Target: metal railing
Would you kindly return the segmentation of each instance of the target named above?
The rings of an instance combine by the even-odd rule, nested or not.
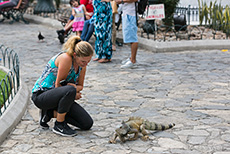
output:
[[[198,25],[199,23],[199,8],[194,6],[189,5],[187,6],[180,6],[176,7],[175,13],[178,14],[182,14],[186,15],[187,26],[188,25]]]
[[[0,98],[1,96],[0,102],[1,106],[0,113],[0,117],[9,105],[18,91],[20,86],[20,82],[19,65],[19,58],[17,53],[13,50],[0,44],[0,48],[1,56],[0,54],[1,62],[0,66],[5,66],[2,68],[8,68],[9,70],[6,74],[4,78],[0,81]]]

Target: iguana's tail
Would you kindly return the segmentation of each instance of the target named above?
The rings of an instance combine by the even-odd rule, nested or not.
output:
[[[167,125],[162,124],[158,124],[153,122],[145,121],[144,123],[145,129],[150,130],[162,130],[160,131],[172,128],[172,127],[176,125],[174,123],[172,124],[165,124]]]

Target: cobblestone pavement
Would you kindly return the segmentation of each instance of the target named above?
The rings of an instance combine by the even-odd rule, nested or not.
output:
[[[148,153],[159,154],[230,154],[230,103],[230,89],[229,85],[230,65],[229,66],[230,56],[229,52],[221,52],[220,50],[204,51],[188,51],[173,53],[153,53],[139,49],[137,58],[139,65],[136,69],[120,70],[120,62],[130,54],[128,46],[119,47],[114,53],[111,63],[103,64],[99,64],[93,61],[89,64],[85,81],[85,87],[83,91],[83,97],[79,102],[91,115],[94,120],[94,125],[91,130],[87,131],[78,130],[78,135],[74,137],[62,137],[51,132],[51,130],[44,130],[40,129],[38,124],[39,112],[37,108],[30,102],[26,113],[21,121],[0,147],[0,154],[48,153],[51,154],[74,154],[78,153],[93,154],[97,153],[104,154]],[[0,43],[15,50],[19,54],[20,62],[21,76],[31,90],[35,81],[40,75],[49,58],[57,53],[62,49],[56,37],[56,33],[54,28],[33,24],[26,25],[22,23],[15,23],[11,25],[6,22],[1,23]],[[140,139],[122,144],[118,140],[117,144],[109,144],[108,141],[115,128],[120,124],[122,120],[126,120],[130,116],[140,116],[155,122],[162,123],[174,123],[177,125],[172,129],[161,132],[151,132],[150,140],[145,142]],[[37,37],[39,30],[46,38],[44,42],[38,42]],[[49,126],[53,127],[53,121],[51,121]],[[93,43],[94,39],[89,42]]]

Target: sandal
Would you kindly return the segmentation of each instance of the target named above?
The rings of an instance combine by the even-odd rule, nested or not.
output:
[[[104,63],[111,62],[111,59],[101,59],[97,61],[100,63]]]

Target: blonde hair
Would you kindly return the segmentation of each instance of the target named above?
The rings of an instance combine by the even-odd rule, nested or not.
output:
[[[72,38],[71,36],[63,46],[63,50],[71,56],[73,56],[74,52],[76,53],[76,56],[81,57],[85,57],[92,56],[94,51],[93,50],[92,46],[87,42],[85,41],[81,41],[80,37],[78,36],[72,36]]]

